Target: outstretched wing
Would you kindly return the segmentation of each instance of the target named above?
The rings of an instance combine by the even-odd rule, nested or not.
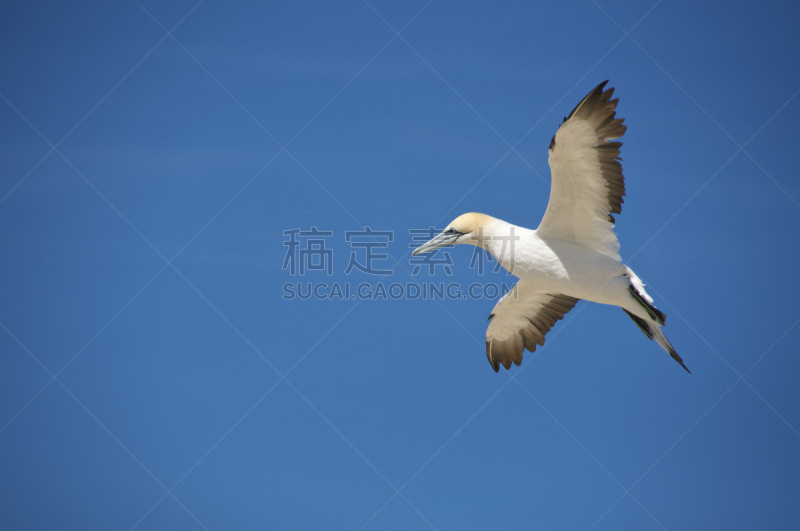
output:
[[[552,140],[549,149],[549,162],[551,170],[551,191],[548,206],[537,232],[543,239],[557,239],[584,246],[618,259],[619,244],[613,229],[615,220],[612,214],[620,214],[625,192],[625,185],[619,156],[621,143],[608,140],[621,138],[626,130],[622,119],[614,118],[618,99],[611,100],[614,88],[603,91],[606,81],[592,90],[573,110],[561,125]]]
[[[489,318],[491,320],[486,335],[486,352],[488,360],[497,373],[500,363],[509,370],[512,362],[520,366],[524,350],[534,351],[537,345],[544,345],[545,336],[555,323],[574,307],[579,299],[560,294],[544,293],[530,283],[521,280],[511,291],[498,301]]]

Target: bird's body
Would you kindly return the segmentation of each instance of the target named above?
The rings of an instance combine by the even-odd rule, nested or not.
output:
[[[538,236],[537,231],[513,225],[501,220],[492,220],[491,228],[486,232],[495,238],[484,247],[495,257],[502,266],[520,279],[532,284],[547,292],[560,293],[579,299],[624,307],[635,314],[647,317],[645,310],[632,302],[628,289],[630,285],[629,278],[639,280],[632,271],[619,260],[576,244],[557,240],[547,240]],[[513,233],[517,237],[511,253],[508,244],[503,248],[503,241]]]
[[[612,214],[620,213],[625,191],[619,156],[620,142],[609,142],[624,135],[623,119],[615,119],[616,100],[610,100],[613,88],[604,92],[605,81],[587,95],[564,121],[551,142],[549,151],[552,180],[550,200],[542,222],[536,230],[520,227],[484,214],[470,213],[458,217],[438,236],[415,250],[416,254],[454,243],[465,243],[482,247],[492,254],[502,266],[520,279],[515,288],[498,302],[490,316],[491,321],[486,336],[486,355],[496,372],[501,364],[509,369],[512,363],[521,364],[523,350],[535,350],[551,327],[581,299],[621,307],[650,339],[654,340],[687,370],[680,357],[661,331],[665,321],[665,315],[656,309],[641,280],[620,259]]]

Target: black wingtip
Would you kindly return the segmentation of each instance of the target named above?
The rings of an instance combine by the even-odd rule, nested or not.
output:
[[[686,371],[687,373],[692,374],[690,370],[686,366],[680,358],[679,356],[676,360]],[[672,357],[675,358],[675,356]]]
[[[609,80],[605,80],[598,85],[587,94],[564,119],[562,123],[570,119],[581,106],[584,102],[593,96],[603,94],[604,89]]]
[[[654,340],[655,338],[654,334],[646,320],[643,319],[630,312],[624,308],[621,309],[631,318],[638,327],[650,340]],[[667,340],[668,352],[673,359],[677,362],[691,375],[691,372],[676,351]]]
[[[686,366],[683,361],[681,357],[674,348],[673,349],[671,345],[669,345],[670,349],[669,348],[669,353],[673,359],[679,363],[687,372],[687,373],[691,374],[691,371]]]

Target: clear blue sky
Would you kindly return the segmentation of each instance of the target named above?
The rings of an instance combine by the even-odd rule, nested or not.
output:
[[[245,2],[4,2],[0,12],[0,524],[3,529],[371,529],[794,529],[800,526],[800,281],[800,179],[796,168],[800,117],[800,6],[790,2],[634,2],[599,0],[552,2]],[[688,375],[618,309],[580,302],[520,368],[494,373],[482,345],[492,298],[287,299],[284,285],[428,283],[509,283],[510,276],[471,268],[472,247],[452,249],[451,277],[441,265],[412,274],[410,229],[441,228],[462,212],[484,212],[519,225],[537,227],[550,193],[546,148],[562,117],[594,86],[609,78],[628,128],[622,152],[628,194],[617,225],[623,259],[641,276],[669,321],[665,331],[694,374]],[[288,250],[298,266],[315,239],[322,240],[330,271],[283,269]],[[355,243],[374,242],[372,268],[393,270],[386,278],[349,267],[351,252],[362,266],[367,249]],[[331,236],[301,237],[292,249],[284,232],[315,228]],[[368,226],[389,238],[346,237]]]

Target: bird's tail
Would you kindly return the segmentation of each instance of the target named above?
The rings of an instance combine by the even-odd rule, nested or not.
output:
[[[656,322],[650,322],[634,314],[623,308],[623,310],[636,324],[649,339],[654,340],[676,361],[688,372],[691,374],[691,371],[687,368],[682,359],[666,337],[661,329],[661,325]]]

